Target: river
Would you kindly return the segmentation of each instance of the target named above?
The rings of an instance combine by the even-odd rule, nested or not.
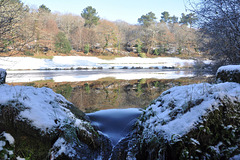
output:
[[[172,87],[182,85],[186,85],[194,83],[211,82],[212,79],[210,75],[197,75],[190,71],[175,70],[145,69],[102,69],[100,70],[32,70],[8,71],[7,79],[7,83],[11,85],[25,85],[37,87],[47,87],[51,88],[56,92],[61,94],[78,108],[87,113],[91,121],[93,126],[97,127],[100,131],[109,137],[114,145],[131,130],[138,117],[141,113],[141,109],[145,108],[164,91]]]

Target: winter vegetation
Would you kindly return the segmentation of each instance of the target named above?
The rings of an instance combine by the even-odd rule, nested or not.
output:
[[[201,41],[202,41],[200,49],[209,53],[214,60],[216,65],[216,70],[219,66],[224,65],[235,64],[239,64],[240,60],[240,37],[239,33],[240,27],[240,0],[222,0],[218,1],[212,0],[200,0],[197,4],[192,0],[188,0],[191,2],[192,10],[198,18],[197,25],[201,34]]]
[[[192,28],[192,24],[196,19],[194,14],[183,15],[180,18],[172,16],[166,11],[162,13],[162,17],[156,17],[154,13],[150,12],[141,16],[138,20],[139,24],[134,25],[121,21],[112,22],[99,17],[97,10],[91,6],[87,6],[83,11],[79,11],[79,15],[56,13],[52,13],[50,9],[44,5],[39,6],[37,9],[31,8],[18,0],[2,0],[0,4],[1,13],[7,17],[0,17],[1,25],[0,54],[9,55],[19,55],[32,56],[42,54],[49,55],[64,54],[86,54],[94,56],[99,55],[132,56],[138,56],[145,57],[144,54],[148,56],[170,56],[181,55],[186,57],[199,56],[196,29]]]

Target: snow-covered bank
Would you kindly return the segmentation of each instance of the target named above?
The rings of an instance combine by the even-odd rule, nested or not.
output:
[[[163,66],[170,67],[174,67],[189,66],[193,65],[194,61],[194,60],[183,59],[171,57],[148,58],[132,57],[126,57],[118,58],[111,60],[106,60],[100,59],[96,57],[76,56],[54,56],[53,59],[40,59],[28,57],[0,57],[0,62],[1,66],[0,67],[8,70],[29,69],[54,69],[59,68],[57,69],[86,68],[101,67],[105,69],[112,68],[112,67],[117,68],[130,67],[128,68],[135,67],[144,67],[142,68],[157,67],[162,68]],[[208,61],[205,62],[208,63]]]

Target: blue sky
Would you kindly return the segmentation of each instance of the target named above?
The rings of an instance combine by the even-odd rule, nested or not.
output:
[[[167,11],[169,12],[171,16],[174,15],[180,17],[182,13],[187,13],[185,9],[185,4],[188,0],[22,0],[23,3],[28,5],[37,7],[44,4],[54,12],[57,11],[63,13],[72,13],[77,15],[81,15],[82,10],[88,6],[94,7],[97,11],[100,18],[106,19],[112,21],[118,20],[122,20],[132,24],[137,24],[137,19],[151,11],[156,14],[157,19],[159,20],[162,12]]]

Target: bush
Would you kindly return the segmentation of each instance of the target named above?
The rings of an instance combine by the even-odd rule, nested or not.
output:
[[[154,51],[154,55],[160,55],[159,51],[157,50],[159,49],[155,49]]]
[[[84,53],[87,54],[89,53],[90,48],[89,44],[86,44],[84,47]]]
[[[70,52],[71,50],[71,45],[65,34],[62,32],[60,32],[56,35],[55,40],[55,47],[56,51],[61,53],[65,53],[65,54]]]
[[[136,44],[137,49],[137,53],[141,53],[142,51],[142,43],[138,38],[137,42],[137,46]]]
[[[141,54],[140,52],[138,56],[142,58],[146,58],[146,54],[142,52]]]
[[[24,54],[24,55],[29,56],[34,56],[34,54],[29,51],[26,51]]]

